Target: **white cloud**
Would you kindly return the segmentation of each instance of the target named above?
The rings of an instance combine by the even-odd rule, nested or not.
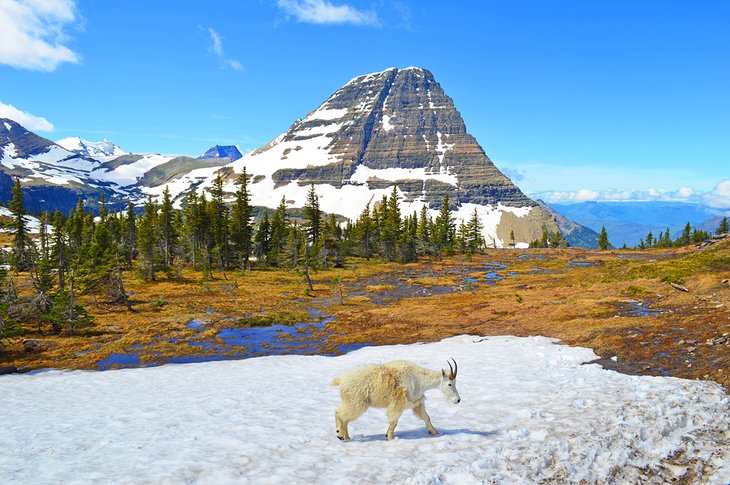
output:
[[[550,203],[576,203],[588,201],[608,201],[625,202],[654,201],[700,203],[715,208],[730,208],[730,178],[719,183],[715,189],[709,192],[699,192],[690,187],[681,187],[676,190],[668,190],[652,188],[637,190],[631,190],[603,189],[599,190],[587,189],[582,189],[575,191],[545,191],[528,193],[533,199],[541,199]]]
[[[223,48],[222,41],[223,39],[218,32],[211,28],[206,28],[210,36],[211,43],[210,50],[218,59],[223,65],[238,71],[244,70],[242,64],[237,60],[226,57]]]
[[[37,131],[50,132],[54,130],[54,125],[44,118],[42,117],[35,116],[27,112],[22,111],[11,105],[0,102],[0,118],[8,118],[22,125],[27,129],[33,131]]]
[[[79,55],[65,45],[68,39],[64,30],[77,20],[75,0],[0,0],[0,64],[5,64],[16,68],[45,71],[54,71],[60,63],[68,62],[75,63],[79,61]]]
[[[714,189],[714,190],[704,195],[703,198],[704,203],[713,208],[726,209],[730,209],[730,179],[725,179],[718,184]]]
[[[349,24],[374,26],[379,24],[378,15],[373,11],[363,11],[346,4],[335,5],[327,0],[277,0],[277,5],[289,16],[294,17],[298,22],[317,24]]]

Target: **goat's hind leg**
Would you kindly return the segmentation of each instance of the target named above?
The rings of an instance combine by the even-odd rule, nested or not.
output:
[[[420,401],[417,405],[413,407],[413,414],[423,420],[429,433],[434,436],[440,433],[434,428],[432,424],[429,416],[426,411],[424,402]]]

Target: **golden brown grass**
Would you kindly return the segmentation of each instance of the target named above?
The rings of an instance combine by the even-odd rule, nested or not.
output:
[[[186,353],[204,354],[207,350],[166,342],[173,337],[184,342],[201,339],[199,332],[186,326],[192,318],[207,321],[203,335],[213,340],[219,328],[226,326],[294,322],[303,320],[313,299],[332,298],[329,309],[337,319],[327,327],[332,332],[330,349],[345,343],[389,344],[433,341],[459,334],[492,335],[542,335],[560,338],[565,343],[593,348],[602,357],[618,356],[617,368],[622,371],[716,380],[726,386],[730,383],[729,346],[706,346],[706,340],[730,332],[730,287],[719,282],[730,277],[730,240],[705,250],[593,251],[574,249],[513,251],[504,249],[469,259],[455,258],[404,265],[352,260],[346,268],[313,273],[314,293],[308,293],[302,275],[290,270],[258,270],[245,274],[236,272],[204,282],[200,274],[186,270],[182,281],[164,279],[147,284],[130,272],[125,278],[127,290],[133,292],[134,313],[84,296],[83,301],[95,319],[95,326],[78,336],[54,336],[28,327],[28,336],[50,339],[54,347],[40,354],[24,354],[17,343],[4,358],[4,366],[95,368],[96,362],[113,352],[128,352],[132,345],[148,345],[138,353],[144,363]],[[430,297],[400,298],[397,291],[412,284],[427,288],[451,287],[454,291]],[[626,311],[631,300],[665,311],[657,316],[629,316]],[[485,284],[483,277],[492,261],[509,265],[498,273],[506,278],[494,285]],[[397,295],[381,305],[368,295],[382,292]],[[689,293],[677,291],[668,284],[676,279],[691,289]],[[567,264],[573,260],[598,262],[598,266],[585,267]],[[466,276],[473,276],[481,283],[464,286]],[[339,285],[334,281],[343,281],[343,304],[339,304]],[[21,276],[18,280],[22,291],[31,291]],[[384,277],[397,284],[382,284]],[[89,349],[94,353],[75,355]],[[365,294],[348,296],[357,290]],[[506,276],[509,271],[520,276]]]

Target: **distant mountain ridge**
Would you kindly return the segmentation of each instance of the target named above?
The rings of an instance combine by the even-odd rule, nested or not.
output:
[[[56,143],[67,150],[83,155],[95,157],[111,157],[125,155],[128,154],[117,145],[107,139],[97,142],[93,142],[76,137],[69,137],[57,141]]]
[[[713,226],[713,221],[719,221],[718,213],[723,212],[695,203],[650,201],[644,202],[598,202],[592,201],[574,204],[549,204],[561,214],[578,223],[597,231],[606,226],[610,242],[618,248],[625,244],[629,247],[634,247],[651,231],[655,237],[669,228],[671,237],[676,239],[688,222],[694,227],[714,232],[719,222]]]

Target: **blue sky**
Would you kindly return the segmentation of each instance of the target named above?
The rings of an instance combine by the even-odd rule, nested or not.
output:
[[[23,113],[28,127],[53,140],[73,135],[96,141],[106,136],[127,151],[198,155],[214,144],[237,144],[244,150],[256,148],[282,132],[354,76],[391,67],[421,66],[431,70],[461,112],[469,129],[493,161],[524,190],[556,201],[660,199],[695,200],[730,196],[730,1],[671,2],[501,1],[270,0],[157,2],[130,0],[1,0],[0,5],[0,113]]]

